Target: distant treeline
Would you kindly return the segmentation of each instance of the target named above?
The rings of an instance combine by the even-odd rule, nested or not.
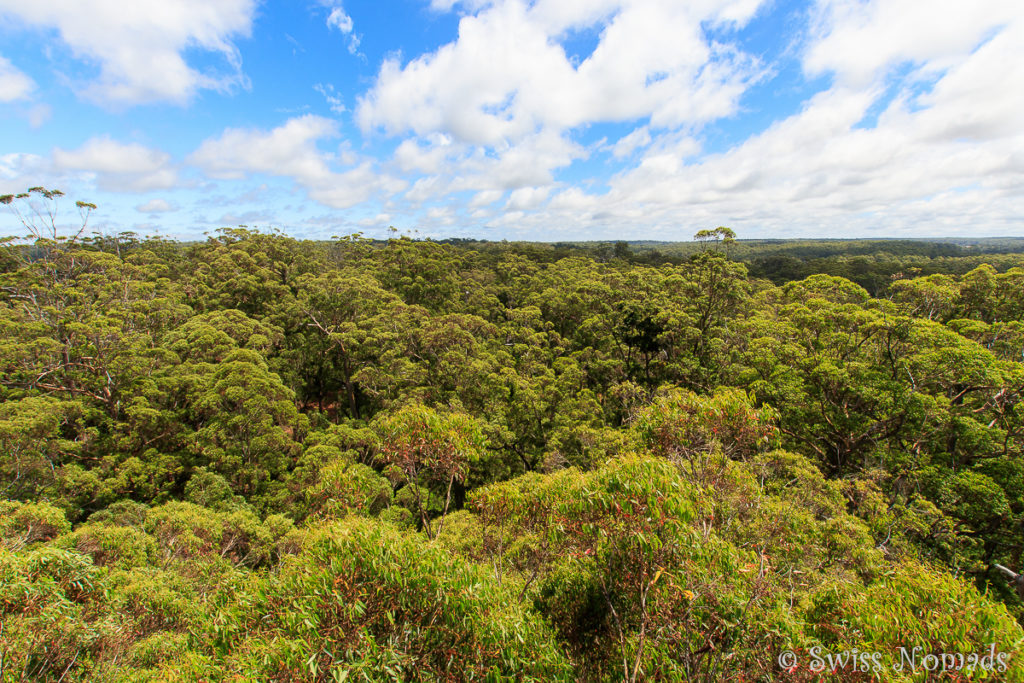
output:
[[[839,276],[857,283],[874,296],[881,295],[893,280],[937,274],[963,274],[986,262],[1001,271],[1020,264],[1024,248],[1024,237],[998,237],[1000,238],[857,239],[737,240],[727,248],[730,258],[745,263],[750,277],[766,279],[777,285],[819,274]],[[681,264],[704,249],[715,248],[695,242],[621,241],[589,242],[496,242],[471,239],[454,238],[441,241],[454,246],[481,251],[512,251],[539,262],[553,262],[572,256],[583,256],[599,261],[618,259],[645,265]]]

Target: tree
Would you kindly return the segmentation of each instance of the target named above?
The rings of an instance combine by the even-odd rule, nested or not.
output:
[[[694,235],[693,239],[701,244],[701,252],[706,251],[709,243],[713,243],[716,251],[718,250],[718,245],[722,244],[725,250],[726,254],[728,254],[730,247],[734,245],[736,241],[736,234],[731,228],[720,226],[713,230],[705,229],[700,230]]]
[[[86,230],[91,213],[98,208],[94,203],[78,200],[75,204],[80,220],[80,227],[69,236],[60,234],[62,229],[57,222],[59,201],[65,194],[57,189],[50,190],[40,186],[35,186],[22,193],[0,195],[0,204],[8,206],[21,224],[29,233],[27,239],[33,239],[35,248],[45,255],[52,250],[65,250],[74,246]]]
[[[191,409],[198,422],[198,428],[189,440],[190,450],[198,460],[228,478],[236,492],[251,498],[280,486],[282,476],[293,465],[299,454],[299,445],[308,423],[295,407],[292,392],[283,385],[278,376],[270,372],[262,358],[253,351],[236,350],[228,354],[217,366],[200,366],[195,369],[195,383],[192,388]]]
[[[394,481],[408,487],[412,491],[419,520],[428,537],[433,539],[441,532],[451,500],[453,483],[464,481],[471,464],[482,459],[485,454],[485,441],[480,424],[470,416],[460,413],[441,413],[422,405],[413,404],[375,420],[374,427],[380,439],[378,459],[385,467],[385,474]],[[433,495],[442,496],[441,516],[435,529],[427,513],[429,503],[426,498]]]
[[[362,413],[361,394],[357,380],[359,372],[379,359],[382,348],[366,349],[367,340],[383,341],[374,333],[385,325],[400,301],[396,295],[382,288],[372,275],[335,271],[321,275],[304,275],[297,283],[299,293],[296,315],[303,322],[295,324],[299,331],[292,335],[289,356],[299,360],[306,399],[316,399],[319,409],[332,402],[339,404],[336,413],[343,408],[351,418],[359,419]],[[331,396],[335,391],[341,396]]]
[[[0,403],[0,488],[0,498],[11,500],[37,500],[46,492],[55,492],[57,485],[58,471],[81,451],[81,444],[62,437],[62,427],[74,421],[81,408],[79,404],[50,397],[33,396],[19,400]]]

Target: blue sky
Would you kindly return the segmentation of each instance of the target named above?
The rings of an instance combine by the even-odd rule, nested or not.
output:
[[[0,0],[0,194],[39,185],[63,190],[69,198],[60,215],[69,229],[77,222],[74,199],[97,203],[91,229],[193,238],[220,227],[243,224],[317,238],[356,233],[382,237],[390,226],[424,236],[500,239],[687,239],[700,229],[728,224],[742,237],[856,237],[1024,235],[1024,4],[1007,0],[450,0],[133,0]],[[23,233],[14,216],[2,214],[0,234]]]

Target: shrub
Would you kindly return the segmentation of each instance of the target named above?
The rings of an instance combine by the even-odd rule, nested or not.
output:
[[[366,465],[337,460],[321,468],[318,479],[305,494],[313,510],[329,516],[343,516],[350,512],[374,517],[382,510],[390,505],[393,495],[391,484]]]
[[[157,555],[157,545],[153,538],[136,528],[98,524],[86,524],[55,541],[56,545],[74,550],[91,557],[95,565],[103,567],[114,567],[124,569],[147,565],[154,561]]]
[[[0,501],[0,543],[4,548],[16,550],[57,537],[70,531],[71,526],[62,510],[48,503],[21,503],[13,501]]]
[[[488,572],[414,536],[378,522],[351,517],[311,532],[304,552],[286,559],[279,573],[253,576],[241,588],[220,594],[201,640],[212,648],[207,655],[224,662],[223,675],[265,680],[325,679],[345,672],[355,680],[429,680],[514,678],[523,681],[567,680],[569,667],[543,620],[523,608],[509,591],[497,585]]]
[[[690,392],[672,390],[662,394],[648,407],[640,411],[633,421],[632,427],[642,445],[656,455],[669,458],[692,459],[702,454],[720,451],[733,459],[743,459],[774,443],[777,437],[777,430],[773,424],[778,415],[768,407],[756,408],[744,392],[736,389],[721,389],[711,396],[700,396]]]

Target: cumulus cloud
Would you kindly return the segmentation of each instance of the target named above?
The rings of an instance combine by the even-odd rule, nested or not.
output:
[[[569,166],[573,161],[587,157],[587,151],[580,145],[571,141],[567,136],[548,130],[534,134],[514,145],[508,145],[493,153],[483,153],[478,149],[459,160],[457,174],[453,182],[453,191],[495,189],[512,190],[530,186],[544,186],[554,182],[554,170]]]
[[[405,196],[414,205],[459,191],[473,190],[464,221],[479,220],[485,228],[523,231],[541,238],[555,225],[578,237],[647,236],[684,240],[703,227],[725,224],[756,234],[824,235],[841,226],[842,234],[1020,233],[1024,196],[1024,132],[1018,123],[1024,100],[1024,10],[1010,3],[962,4],[942,11],[907,0],[822,0],[813,8],[800,59],[808,76],[832,75],[832,82],[792,114],[712,155],[704,151],[701,123],[737,114],[737,99],[759,68],[735,46],[712,44],[693,26],[690,35],[674,24],[681,43],[667,52],[628,49],[638,26],[671,25],[674,15],[741,24],[757,11],[758,3],[695,3],[679,10],[656,2],[597,1],[585,3],[434,2],[435,9],[464,11],[458,40],[405,65],[388,61],[357,111],[362,125],[415,135],[400,144],[393,160],[404,171],[425,173]],[[596,153],[606,153],[620,170],[607,179],[605,192],[559,182],[559,171]],[[596,151],[572,142],[575,129],[602,121],[637,121],[636,128]],[[604,26],[596,50],[577,66],[567,59],[558,37],[595,21]],[[513,43],[523,45],[523,65],[504,58]],[[552,94],[544,104],[531,99],[533,87]],[[620,63],[602,60],[604,51],[620,55]],[[492,206],[507,195],[501,212]],[[656,30],[649,43],[659,45]]]
[[[163,199],[153,199],[135,207],[138,212],[150,214],[165,213],[173,212],[178,210],[178,206]]]
[[[91,191],[87,194],[82,193],[90,183],[88,178],[83,178],[83,173],[76,171],[65,171],[55,168],[52,159],[43,155],[20,153],[0,154],[0,194],[25,192],[28,188],[40,186],[64,191],[67,197],[57,202],[56,220],[58,231],[62,234],[71,229],[73,235],[81,226],[80,216],[74,207],[74,199],[90,200],[95,198]],[[24,234],[24,226],[12,211],[0,211],[0,235]],[[93,227],[101,227],[103,219],[89,221]],[[38,208],[43,208],[38,201],[29,201]],[[29,223],[37,222],[29,216]],[[26,214],[32,214],[30,209]]]
[[[734,112],[744,88],[763,73],[755,58],[712,42],[701,27],[705,23],[747,21],[758,7],[756,2],[710,2],[681,3],[673,0],[607,0],[586,3],[542,0],[530,5],[508,0],[461,18],[458,39],[403,66],[396,57],[384,61],[374,87],[359,100],[356,114],[363,129],[381,128],[392,133],[411,131],[420,135],[441,132],[471,144],[490,145],[519,140],[545,127],[560,131],[597,121],[628,121],[648,117],[658,126],[697,124]],[[592,27],[606,20],[596,49],[576,66],[560,41],[567,30]]]
[[[28,98],[36,86],[32,79],[12,65],[10,61],[0,55],[0,102],[11,102]]]
[[[527,210],[537,208],[547,197],[549,193],[549,188],[523,187],[512,192],[504,207],[509,210]]]
[[[378,171],[374,162],[365,161],[354,168],[332,175],[328,182],[307,187],[311,199],[334,208],[348,208],[366,201],[379,194],[389,196],[399,193],[407,187],[406,181]]]
[[[55,29],[76,57],[98,64],[100,76],[94,82],[80,85],[79,95],[101,104],[135,104],[160,101],[185,103],[200,89],[226,90],[245,83],[241,70],[239,53],[232,40],[250,35],[257,0],[134,0],[129,3],[94,0],[65,1],[61,0],[0,0],[0,14],[42,29]],[[187,63],[184,52],[197,49],[222,55],[227,67],[220,73],[203,72]]]
[[[725,152],[694,159],[694,141],[679,140],[675,145],[656,140],[637,163],[613,177],[607,194],[587,194],[574,187],[557,194],[537,217],[538,224],[574,220],[581,230],[656,229],[664,237],[685,238],[702,227],[720,223],[773,236],[827,234],[839,227],[844,235],[899,232],[906,234],[1005,234],[1020,231],[1024,198],[1024,135],[1014,122],[1024,103],[1024,93],[1007,90],[1007,83],[1023,75],[1015,65],[1024,60],[1023,39],[1015,29],[1000,34],[966,60],[949,70],[926,97],[897,97],[881,112],[875,126],[860,125],[879,92],[838,86],[814,96],[801,111]]]
[[[76,150],[53,149],[52,162],[55,169],[62,171],[81,171],[94,176],[98,189],[119,192],[142,192],[175,187],[178,183],[178,175],[167,153],[135,143],[127,144],[118,142],[106,136],[92,138]]]
[[[487,203],[494,202],[507,192],[529,187],[542,188],[554,183],[557,170],[569,166],[576,160],[586,158],[589,151],[562,134],[545,129],[514,144],[504,144],[495,149],[457,143],[444,135],[433,135],[426,144],[409,140],[403,141],[394,152],[393,163],[403,170],[428,174],[416,180],[404,198],[414,203],[443,198],[450,194],[468,191],[475,192],[475,203],[486,197],[493,197]]]
[[[474,191],[476,201],[532,187],[531,209],[555,187],[557,173],[593,153],[576,140],[585,127],[602,122],[640,122],[643,128],[614,147],[617,157],[625,157],[650,143],[652,132],[692,129],[736,112],[743,92],[766,73],[758,60],[735,47],[712,40],[706,27],[741,26],[752,18],[761,4],[758,0],[703,0],[681,4],[672,0],[564,0],[453,2],[434,0],[433,10],[463,12],[457,39],[403,65],[398,57],[386,59],[372,88],[358,99],[355,118],[364,131],[381,130],[391,135],[413,134],[398,145],[391,162],[405,174],[426,174],[415,181],[406,198],[415,203],[463,191]],[[572,31],[600,31],[595,49],[581,61],[567,53],[565,44]],[[508,201],[519,207],[527,193],[519,193]]]
[[[316,144],[320,139],[336,137],[338,133],[337,123],[321,116],[305,115],[287,121],[284,125],[269,131],[258,129],[227,129],[217,138],[205,140],[188,160],[213,177],[228,179],[240,178],[254,172],[293,177],[302,184],[318,184],[331,176],[327,156],[318,150]]]
[[[967,56],[992,32],[1020,19],[1021,11],[1019,4],[1002,0],[973,0],[969,2],[950,2],[939,5],[910,0],[818,0],[814,10],[815,19],[804,63],[805,68],[812,76],[831,71],[848,85],[864,85],[894,65],[911,62],[923,73],[936,73],[952,66]]]
[[[215,178],[236,179],[257,173],[288,177],[307,190],[311,198],[333,208],[348,208],[379,192],[399,192],[406,184],[376,170],[369,161],[343,172],[337,172],[331,167],[337,156],[320,151],[317,144],[320,140],[338,137],[338,124],[333,120],[313,115],[306,115],[288,120],[282,125],[269,131],[260,129],[227,129],[221,136],[204,141],[187,160]]]
[[[398,224],[446,231],[542,238],[605,238],[638,237],[685,239],[701,228],[730,224],[743,236],[848,234],[1021,233],[1024,210],[1024,87],[1024,8],[996,0],[929,6],[913,0],[814,0],[808,12],[791,13],[763,0],[432,0],[433,11],[459,13],[458,37],[424,55],[386,58],[372,84],[361,96],[323,84],[314,86],[335,114],[354,101],[356,122],[367,138],[383,131],[395,148],[388,158],[375,159],[358,140],[342,139],[339,121],[316,115],[293,116],[274,128],[228,128],[202,142],[186,162],[211,178],[248,181],[255,175],[276,176],[275,191],[287,198],[290,181],[312,201],[334,208],[362,206],[353,218],[329,218],[348,226],[377,213]],[[66,176],[89,176],[101,188],[135,191],[171,188],[179,181],[175,163],[160,151],[100,137],[73,151],[55,150],[51,157],[0,156],[0,185]],[[739,33],[764,11],[783,12],[799,33],[782,62],[765,64],[742,42],[782,17]],[[225,29],[212,32],[224,41],[158,40],[149,55],[169,55],[187,70],[180,46],[193,44],[232,57],[231,37],[245,32]],[[318,0],[327,29],[344,40],[357,38],[355,23],[338,0]],[[122,58],[80,47],[75,52],[100,63],[100,81],[132,85],[112,67]],[[152,81],[152,99],[208,87],[198,74],[188,87]],[[795,84],[806,93],[802,102],[770,99],[794,83],[784,80],[799,73],[817,80]],[[228,6],[250,6],[240,0],[211,0],[214,15]],[[18,9],[23,20],[64,30],[59,24],[25,17],[39,11]],[[139,41],[129,41],[123,64],[136,60]],[[137,205],[145,213],[159,213],[164,199]],[[775,73],[791,66],[788,76],[770,83]],[[0,60],[0,83],[11,67]],[[590,45],[589,54],[573,54],[580,45]]]
[[[453,145],[450,136],[442,134],[431,135],[429,140],[421,142],[414,139],[403,140],[396,149],[393,156],[394,160],[402,171],[409,172],[437,173],[441,172],[445,162],[455,155],[460,154],[464,147]]]
[[[645,147],[651,143],[651,137],[648,128],[645,126],[636,129],[619,139],[613,147],[612,152],[614,157],[619,158],[627,157],[633,153],[637,149]]]

